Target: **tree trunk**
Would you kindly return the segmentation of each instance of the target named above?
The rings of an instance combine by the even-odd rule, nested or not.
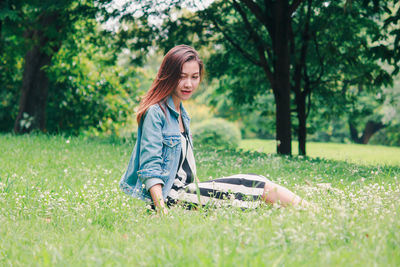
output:
[[[2,30],[2,25],[3,21],[1,19],[0,22],[0,53],[2,53],[2,51],[3,49],[2,50],[3,45]]]
[[[353,122],[349,120],[348,122],[350,131],[350,136],[351,140],[355,143],[361,143],[360,138],[358,136],[358,131]]]
[[[356,128],[353,123],[349,120],[350,136],[352,141],[359,144],[368,144],[369,141],[372,136],[381,129],[386,127],[386,125],[385,125],[380,122],[368,121],[364,129],[362,136],[360,138]]]
[[[45,113],[48,90],[48,79],[46,73],[42,68],[50,63],[51,59],[51,56],[47,55],[40,51],[40,47],[35,46],[29,51],[28,51],[25,57],[25,64],[23,76],[23,83],[21,89],[21,94],[19,108],[19,112],[15,121],[14,130],[17,133],[22,133],[29,132],[34,129],[40,129],[41,131],[45,131]]]
[[[306,154],[306,95],[302,93],[296,95],[297,114],[299,123],[298,130],[298,145],[299,155],[301,155],[305,156]]]
[[[294,85],[292,89],[295,93],[296,111],[298,119],[298,151],[299,155],[306,156],[306,130],[307,132],[306,123],[307,116],[306,107],[306,97],[311,93],[310,86],[310,82],[309,77],[307,73],[307,66],[306,61],[308,50],[308,45],[310,38],[310,24],[312,8],[312,0],[307,0],[307,7],[305,24],[303,33],[302,34],[302,42],[300,55],[298,60],[295,65],[294,70],[294,78],[293,76]],[[292,58],[296,58],[295,51],[295,42],[292,28],[290,28],[291,38],[291,46]],[[301,81],[304,80],[304,86],[302,91],[301,87]]]
[[[272,39],[273,43],[273,47],[276,57],[274,60],[274,81],[272,85],[276,103],[276,129],[277,153],[280,154],[291,155],[291,125],[290,102],[290,71],[289,73],[290,65],[290,61],[289,57],[290,53],[289,48],[289,24],[291,21],[289,11],[289,6],[288,1],[275,1],[274,16],[274,22],[275,30]]]
[[[372,136],[381,129],[385,127],[385,125],[380,122],[368,121],[363,132],[361,139],[362,144],[367,144]]]
[[[23,77],[18,114],[14,124],[14,129],[15,133],[24,133],[32,131],[34,129],[38,129],[42,131],[46,131],[46,109],[48,90],[49,81],[46,73],[44,67],[50,65],[52,57],[58,50],[61,44],[52,45],[49,49],[44,49],[44,47],[49,47],[49,42],[53,41],[55,40],[50,40],[42,29],[32,29],[26,35],[27,40],[33,44],[32,48],[26,53],[25,60]],[[51,27],[57,19],[57,13],[50,13],[42,16],[39,20],[39,24],[45,28],[50,26]]]

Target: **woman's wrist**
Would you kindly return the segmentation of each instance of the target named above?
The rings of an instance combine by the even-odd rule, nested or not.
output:
[[[164,214],[168,213],[167,210],[165,203],[163,199],[162,192],[162,185],[160,184],[154,184],[149,190],[152,200],[157,211],[158,212],[162,212],[160,213]]]

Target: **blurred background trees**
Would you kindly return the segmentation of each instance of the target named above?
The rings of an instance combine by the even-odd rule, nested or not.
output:
[[[147,22],[139,18],[132,22],[131,16],[128,21],[120,19],[130,27],[129,35],[124,31],[115,32],[104,29],[102,22],[114,16],[106,10],[111,1],[33,1],[3,1],[0,12],[1,24],[1,86],[0,90],[1,102],[0,116],[1,122],[0,126],[2,131],[13,130],[16,134],[39,130],[43,132],[77,134],[92,127],[100,131],[109,131],[119,123],[123,124],[132,113],[134,107],[138,102],[138,90],[142,83],[147,84],[146,74],[138,66],[143,61],[145,53],[151,44],[150,32],[145,31]],[[135,53],[135,57],[127,61],[120,57],[133,37],[138,39],[132,47],[139,44],[142,53]],[[139,32],[137,23],[142,25]],[[141,36],[132,36],[138,32]],[[131,55],[125,54],[128,59]]]
[[[175,45],[183,43],[191,45],[199,50],[206,64],[207,75],[204,86],[198,92],[190,105],[202,109],[204,104],[212,106],[212,115],[232,121],[239,127],[244,138],[267,138],[277,140],[277,153],[291,154],[291,138],[298,138],[299,154],[306,155],[306,140],[400,145],[400,98],[398,78],[400,56],[399,3],[395,1],[344,0],[340,1],[313,0],[271,1],[241,0],[219,1],[95,1],[15,1],[5,0],[0,3],[0,131],[21,133],[39,130],[50,133],[129,136],[135,129],[134,111],[141,97],[151,84],[163,54]],[[196,108],[192,108],[192,113],[197,113]]]

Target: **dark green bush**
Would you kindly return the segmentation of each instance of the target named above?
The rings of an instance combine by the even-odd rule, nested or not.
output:
[[[393,125],[382,129],[372,136],[369,142],[370,144],[379,145],[396,146],[400,146],[400,125]]]
[[[236,125],[226,120],[219,118],[212,119],[206,120],[193,126],[192,129],[193,139],[195,144],[200,144],[204,146],[211,146],[216,149],[223,148],[221,149],[230,148],[237,148],[241,139],[240,131]]]

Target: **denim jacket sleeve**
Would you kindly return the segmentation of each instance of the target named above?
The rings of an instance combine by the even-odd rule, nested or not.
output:
[[[158,184],[164,185],[164,181],[168,180],[168,174],[162,168],[162,155],[163,141],[162,129],[165,122],[165,115],[158,105],[154,105],[149,108],[144,117],[142,124],[142,134],[140,144],[141,149],[140,152],[140,164],[138,172],[138,177],[148,191],[153,185]]]

